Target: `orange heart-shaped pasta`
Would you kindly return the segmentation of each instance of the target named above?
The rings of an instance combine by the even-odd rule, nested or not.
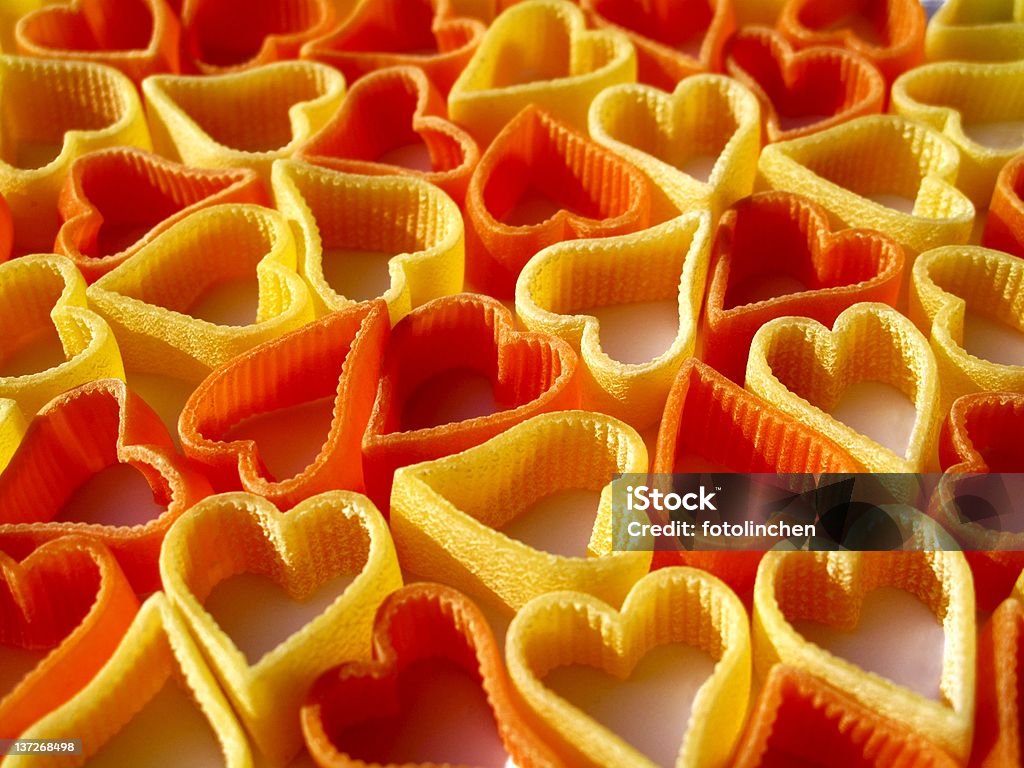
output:
[[[258,346],[219,367],[199,385],[187,401],[179,419],[179,432],[184,452],[204,466],[218,488],[235,489],[240,486],[285,510],[316,494],[333,489],[362,490],[361,443],[377,388],[380,361],[388,331],[387,313],[381,302],[356,305],[327,315],[320,320]],[[334,395],[330,428],[312,462],[292,477],[276,477],[265,465],[255,440],[232,438],[232,428],[249,418]]]
[[[401,467],[439,458],[471,448],[538,414],[579,407],[578,360],[571,347],[560,339],[541,334],[516,330],[512,313],[495,299],[477,294],[462,294],[436,299],[410,313],[394,327],[384,355],[377,396],[363,440],[363,470],[368,493],[383,509],[388,506],[394,472]],[[431,380],[453,371],[470,371],[491,382],[496,410],[454,422],[442,412],[440,423],[409,412],[408,405]]]
[[[443,95],[447,95],[453,84],[479,46],[485,34],[486,25],[470,13],[462,14],[468,5],[460,0],[376,0],[372,2],[357,3],[349,15],[329,32],[305,44],[300,52],[303,59],[322,62],[341,71],[349,82],[354,82],[377,70],[395,66],[410,66],[422,71]],[[493,4],[493,0],[487,0],[480,5]]]
[[[340,11],[339,4],[326,0],[291,0],[285,3],[252,3],[247,0],[183,0],[181,11],[183,45],[192,66],[204,75],[243,70],[270,63],[297,58],[300,49],[304,43],[328,32],[333,26]]]
[[[266,204],[269,200],[259,176],[250,169],[242,168],[219,171],[191,168],[174,163],[154,154],[131,148],[111,148],[84,155],[73,163],[59,200],[62,222],[53,250],[69,257],[90,283],[118,266],[167,228],[202,208],[225,203],[249,203]]]
[[[138,85],[148,75],[180,71],[180,21],[166,0],[76,0],[71,4],[58,6],[46,5],[20,18],[14,31],[18,52],[34,57],[56,59],[76,59],[109,65],[121,71]]]
[[[0,474],[0,549],[22,557],[44,543],[71,534],[82,534],[102,542],[111,550],[135,589],[144,594],[158,587],[157,559],[166,531],[183,512],[210,493],[209,483],[191,462],[179,453],[156,413],[120,380],[106,379],[85,384],[55,397],[32,421],[6,471]],[[103,523],[102,510],[76,507],[76,515],[67,519],[61,514],[80,486],[104,470],[119,464],[129,465],[144,476],[158,511],[155,517],[141,519],[137,512],[130,522]]]
[[[66,536],[43,544],[20,562],[0,551],[0,644],[35,650],[47,649],[42,660],[17,681],[12,689],[0,692],[0,738],[16,738],[35,722],[74,696],[99,671],[120,643],[138,608],[138,600],[113,556],[103,545],[81,536]]]
[[[771,142],[791,139],[817,132],[857,117],[882,112],[886,98],[886,84],[884,78],[870,62],[852,51],[830,47],[817,47],[796,51],[778,31],[765,27],[746,27],[732,37],[727,48],[726,72],[751,88],[761,102],[767,140]]]
[[[301,714],[306,745],[317,764],[331,768],[357,768],[370,764],[397,768],[398,764],[383,757],[376,761],[367,756],[383,752],[380,746],[366,748],[376,734],[386,733],[392,743],[398,726],[389,720],[403,710],[400,680],[404,672],[417,665],[447,661],[483,687],[501,739],[515,764],[524,768],[559,768],[562,764],[535,732],[515,696],[499,650],[485,617],[472,602],[456,590],[437,584],[415,583],[393,593],[382,603],[374,625],[373,660],[346,663],[323,674],[312,687]],[[461,738],[461,731],[453,731],[450,738]],[[415,764],[427,768],[434,762]]]
[[[720,71],[724,46],[737,27],[732,0],[685,0],[673,3],[639,3],[632,0],[583,0],[581,6],[592,26],[619,31],[627,35],[637,50],[638,81],[668,90],[685,78],[698,73]]]

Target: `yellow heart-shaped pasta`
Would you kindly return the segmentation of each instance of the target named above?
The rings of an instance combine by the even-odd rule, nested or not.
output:
[[[768,552],[761,562],[754,590],[753,644],[755,673],[763,680],[777,662],[803,669],[835,685],[873,711],[900,723],[964,761],[969,752],[974,721],[975,659],[975,607],[971,573],[963,554],[955,551],[922,552]],[[923,602],[943,625],[945,636],[938,700],[928,698],[832,654],[801,636],[791,622],[798,620],[816,621],[839,629],[856,628],[866,594],[881,587],[891,587],[907,591]]]
[[[618,611],[590,595],[576,592],[558,592],[538,597],[526,605],[512,622],[506,641],[506,657],[513,682],[538,719],[549,742],[564,756],[568,765],[653,768],[655,762],[545,686],[544,679],[554,668],[574,664],[593,665],[623,680],[647,652],[659,646],[680,643],[706,651],[715,661],[714,670],[695,697],[688,722],[679,724],[683,739],[675,762],[676,768],[726,768],[740,735],[750,695],[751,671],[750,638],[746,611],[738,597],[714,576],[694,568],[674,567],[657,570],[637,582]]]
[[[142,86],[155,148],[158,153],[192,166],[218,169],[246,167],[256,170],[267,180],[274,160],[288,157],[327,123],[341,103],[345,93],[345,78],[333,68],[312,62],[287,61],[221,75],[199,76],[160,75],[147,78]]]
[[[897,116],[883,115],[859,118],[813,135],[766,146],[757,165],[761,183],[771,188],[801,194],[822,205],[842,226],[880,230],[904,246],[913,255],[938,246],[966,243],[973,228],[975,210],[969,198],[955,186],[960,166],[959,152],[953,143],[932,128]]]
[[[942,393],[942,412],[946,413],[956,398],[976,392],[1024,392],[1024,366],[984,359],[971,353],[965,346],[965,325],[969,311],[1024,334],[1024,261],[1006,253],[972,246],[953,246],[933,250],[921,255],[914,265],[910,301],[910,316],[922,331],[929,335],[937,363]]]
[[[712,221],[709,211],[685,214],[650,229],[617,237],[568,241],[549,246],[531,259],[519,277],[516,290],[516,312],[528,329],[556,336],[574,346],[586,369],[582,406],[615,416],[642,430],[657,422],[678,369],[693,352],[710,256]],[[670,299],[678,304],[678,328],[670,347],[652,359],[641,363],[615,361],[602,347],[599,320],[586,312],[601,307]]]
[[[411,176],[368,176],[339,172],[292,160],[276,162],[272,174],[276,205],[293,226],[297,239],[299,271],[310,286],[319,314],[338,310],[377,296],[366,295],[365,289],[353,295],[348,286],[357,284],[372,268],[381,269],[385,257],[389,285],[379,296],[387,302],[392,324],[431,299],[462,291],[464,268],[464,225],[458,206],[436,186]],[[327,279],[330,273],[338,282]]]
[[[206,208],[167,228],[124,262],[88,288],[89,301],[112,326],[129,369],[198,381],[213,369],[255,345],[311,322],[315,311],[307,286],[297,272],[295,241],[285,217],[273,210],[250,204],[226,204]],[[223,285],[250,280],[255,274],[259,298],[252,321],[236,325],[209,321],[190,314],[199,303]],[[230,253],[230,258],[215,256]]]
[[[809,318],[785,317],[769,321],[755,334],[749,354],[745,387],[846,448],[866,471],[880,473],[923,472],[933,466],[942,413],[939,408],[939,376],[935,359],[926,339],[909,320],[886,304],[859,303],[841,313],[831,329]],[[904,455],[900,455],[828,414],[848,388],[859,382],[883,382],[891,385],[909,397],[917,413]]]
[[[928,25],[926,37],[926,52],[928,60],[985,61],[1010,61],[1024,58],[1024,4],[1016,0],[947,0],[939,8]]]
[[[54,751],[6,757],[5,764],[17,768],[70,768],[83,765],[132,722],[136,715],[167,686],[180,686],[192,699],[213,732],[224,756],[224,768],[252,768],[253,762],[247,737],[178,611],[174,609],[163,592],[157,592],[143,604],[113,656],[88,684],[66,703],[34,724],[21,738],[56,740],[82,739],[82,754]]]
[[[893,85],[891,99],[892,108],[897,114],[929,125],[949,138],[959,150],[961,162],[956,184],[979,209],[988,207],[1000,171],[1012,158],[1024,151],[1024,99],[1015,95],[1024,92],[1024,61],[1006,63],[981,63],[947,62],[926,65],[906,72]]]
[[[57,207],[59,193],[72,163],[79,156],[98,149],[122,145],[150,149],[150,136],[140,100],[132,82],[118,71],[105,65],[80,61],[40,59],[0,55],[0,85],[2,89],[4,118],[0,130],[0,193],[6,198],[14,223],[14,254],[51,251],[60,224]]]
[[[447,583],[485,599],[507,612],[515,612],[536,595],[561,589],[581,590],[617,604],[649,568],[651,552],[613,552],[612,490],[610,480],[617,473],[646,473],[648,452],[636,431],[609,417],[577,410],[538,415],[477,446],[453,455],[397,470],[391,499],[391,527],[403,567],[427,579]],[[540,550],[500,530],[545,497],[564,490],[601,491],[586,557],[571,557]]]
[[[467,129],[482,146],[486,146],[515,115],[531,103],[583,132],[587,126],[587,111],[593,98],[607,86],[636,81],[637,63],[634,47],[623,33],[607,30],[587,30],[584,14],[576,5],[565,0],[526,0],[512,6],[499,15],[487,30],[479,47],[452,87],[448,99],[449,118]]]
[[[717,216],[734,202],[752,192],[760,147],[761,111],[757,98],[747,87],[732,79],[717,75],[696,75],[680,81],[671,95],[651,86],[629,85],[607,88],[591,105],[589,116],[590,132],[595,141],[613,150],[644,171],[674,209],[683,212],[708,206]]]
[[[68,257],[32,254],[0,265],[0,325],[3,329],[4,342],[0,360],[0,396],[14,400],[25,416],[30,417],[58,394],[90,381],[107,378],[125,379],[125,374],[119,349],[111,328],[101,316],[88,307],[85,280]],[[63,360],[56,362],[38,358],[39,348],[53,329],[59,342]]]
[[[205,499],[180,518],[166,537],[159,564],[164,587],[172,603],[180,610],[223,688],[259,749],[276,763],[287,763],[303,743],[298,713],[310,684],[326,670],[343,661],[370,659],[372,627],[377,608],[387,595],[401,586],[401,576],[386,522],[368,499],[352,492],[332,491],[305,500],[285,514],[261,497],[243,493],[224,494]],[[278,582],[293,600],[306,600],[322,583],[348,573],[355,577],[323,612],[252,664],[203,605],[216,584],[240,573],[258,573]]]

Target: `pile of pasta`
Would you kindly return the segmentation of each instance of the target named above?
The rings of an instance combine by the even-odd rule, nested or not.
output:
[[[582,664],[624,680],[650,650],[673,643],[695,647],[714,663],[679,728],[676,766],[1021,766],[1021,660],[1024,655],[1024,534],[977,521],[948,520],[958,546],[912,551],[634,551],[615,546],[611,479],[627,473],[1012,473],[1024,470],[1024,364],[1008,347],[984,358],[969,331],[978,317],[1006,333],[1024,333],[1024,5],[1003,0],[949,0],[930,20],[918,0],[258,0],[11,0],[0,14],[0,646],[33,660],[0,686],[0,739],[81,740],[81,750],[8,754],[3,766],[84,764],[124,732],[168,684],[184,690],[220,746],[225,766],[411,764],[396,748],[413,668],[452,666],[482,690],[507,757],[518,767],[655,766],[654,758],[548,684],[555,669]],[[907,592],[932,614],[943,635],[937,695],[931,697],[828,651],[800,633],[805,621],[853,631],[872,592],[883,587]],[[333,588],[321,611],[261,656],[244,653],[206,604],[219,586],[244,573],[271,580],[296,602]],[[595,502],[586,550],[566,554],[508,529],[546,500],[583,489]],[[898,389],[916,412],[904,451],[833,414],[847,391],[869,381]],[[600,324],[612,311],[667,305],[675,331],[663,340],[642,320],[614,345]],[[121,467],[143,480],[153,500],[82,504],[83,492]],[[456,381],[481,381],[489,399],[484,409]],[[284,427],[271,437],[251,425],[274,418]],[[467,738],[456,712],[448,744]]]

